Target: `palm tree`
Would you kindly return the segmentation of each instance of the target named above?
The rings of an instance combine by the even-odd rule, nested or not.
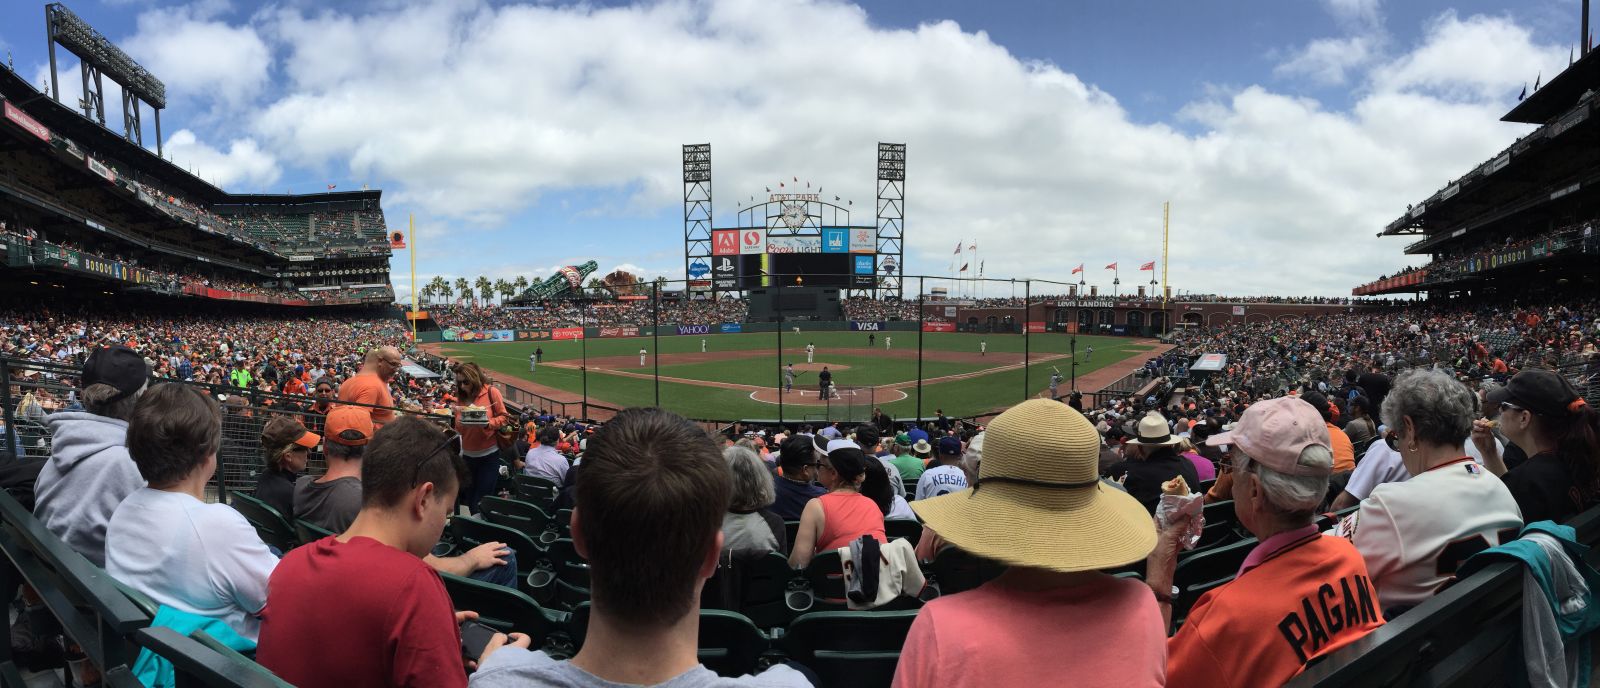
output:
[[[524,276],[518,275],[513,282],[513,286],[516,292],[519,293],[527,289],[529,285],[528,279]]]
[[[475,280],[474,285],[480,297],[480,306],[484,302],[491,301],[494,291],[493,285],[487,277],[479,275]]]
[[[502,278],[495,280],[494,285],[495,292],[500,295],[502,305],[514,294],[514,288],[510,282]]]
[[[428,293],[432,296],[445,296],[447,299],[450,291],[447,281],[441,276],[434,276],[428,285]]]
[[[662,275],[654,279],[653,282],[655,286],[655,292],[659,294],[660,292],[665,291],[668,283],[668,278]]]
[[[462,299],[466,299],[471,297],[471,286],[469,282],[466,278],[462,277],[454,280],[454,293],[459,294]]]
[[[587,285],[591,297],[599,297],[604,296],[607,292],[605,285],[599,278],[592,277]]]

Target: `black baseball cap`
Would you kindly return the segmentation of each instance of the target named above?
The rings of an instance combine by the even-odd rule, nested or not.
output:
[[[114,402],[123,399],[143,388],[149,378],[149,371],[144,359],[131,349],[121,345],[95,349],[85,363],[82,373],[82,384],[84,388],[97,384],[105,384],[114,387],[119,393],[107,401]]]
[[[1560,417],[1574,413],[1583,401],[1571,384],[1557,373],[1544,369],[1526,369],[1516,374],[1506,385],[1489,393],[1487,401],[1490,408],[1496,408],[1504,402],[1532,411],[1539,416]]]

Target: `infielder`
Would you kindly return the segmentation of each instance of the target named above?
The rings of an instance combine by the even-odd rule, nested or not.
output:
[[[703,337],[700,342],[702,354],[707,352],[707,340]]]
[[[792,391],[795,374],[792,362],[787,365],[784,371],[785,391],[787,393]]]
[[[538,360],[537,354],[530,353],[529,361],[530,363],[530,375],[536,372],[536,368]]]
[[[807,360],[808,364],[814,362],[814,356],[815,348],[814,343],[808,343],[805,349],[807,356]]]
[[[986,340],[982,340],[980,343],[980,356],[986,356],[987,344]]]
[[[1094,348],[1091,346],[1086,349],[1084,362],[1087,363],[1094,352]]]
[[[886,346],[886,350],[892,350],[892,337],[886,336],[885,341]]]
[[[639,349],[639,363],[640,367],[644,367],[646,363],[647,350],[644,348]]]

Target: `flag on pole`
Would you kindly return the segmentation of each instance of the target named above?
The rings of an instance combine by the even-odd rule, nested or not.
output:
[[[1151,261],[1143,264],[1140,268],[1141,271],[1154,271],[1155,267],[1155,262]]]
[[[1536,76],[1536,81],[1533,87],[1536,92],[1540,87],[1542,79],[1542,69]]]
[[[975,240],[969,245],[968,249],[972,251],[976,251],[976,247]]]
[[[1070,274],[1078,274],[1084,272],[1084,266],[1081,262],[1080,265],[1071,270]]]
[[[331,190],[335,189],[337,185],[331,183],[327,185],[327,190]]]
[[[962,243],[958,240],[958,244],[954,252],[953,251],[954,255],[959,255],[962,250]]]
[[[1524,83],[1522,90],[1518,98],[1519,102],[1525,99],[1527,92],[1527,85]]]
[[[1104,268],[1104,269],[1109,270],[1117,270],[1118,265],[1115,261]]]
[[[968,271],[970,263],[964,263],[958,272],[964,273]]]
[[[978,273],[981,278],[984,273],[984,261],[980,261],[980,267]]]

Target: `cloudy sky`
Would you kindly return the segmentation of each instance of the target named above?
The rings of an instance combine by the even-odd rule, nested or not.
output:
[[[956,244],[976,241],[988,276],[1068,279],[1070,267],[1087,263],[1089,280],[1110,288],[1106,263],[1120,262],[1131,283],[1149,280],[1132,269],[1161,255],[1161,202],[1172,201],[1170,284],[1200,293],[1332,295],[1416,261],[1399,253],[1405,240],[1374,238],[1381,226],[1531,129],[1498,121],[1524,86],[1563,70],[1579,33],[1579,0],[1125,2],[692,0],[641,3],[488,2],[479,0],[249,1],[73,0],[68,4],[168,84],[167,149],[177,163],[232,192],[304,192],[381,187],[390,226],[417,220],[419,277],[545,275],[557,266],[585,261],[682,278],[681,143],[712,143],[716,225],[732,226],[737,209],[778,181],[799,177],[856,203],[859,224],[870,224],[876,142],[907,143],[907,273],[947,276]],[[0,2],[0,47],[37,85],[47,77],[42,0]],[[396,291],[406,298],[409,254],[395,254]],[[109,87],[109,119],[121,120]]]

